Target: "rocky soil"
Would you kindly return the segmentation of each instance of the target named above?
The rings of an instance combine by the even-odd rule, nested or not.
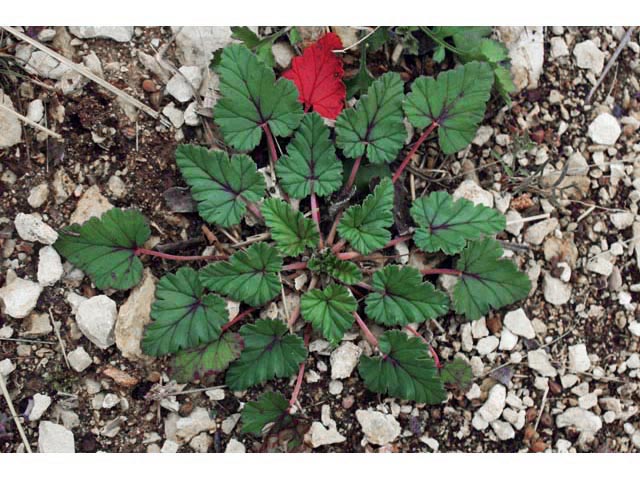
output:
[[[355,329],[335,351],[323,340],[312,341],[300,403],[308,427],[304,444],[310,451],[475,452],[640,452],[640,323],[638,319],[640,242],[640,83],[640,39],[636,30],[588,105],[585,99],[625,34],[624,28],[499,27],[495,34],[509,46],[517,92],[509,108],[496,97],[471,147],[455,156],[443,157],[434,148],[414,162],[410,181],[413,193],[442,188],[506,213],[508,233],[500,237],[509,254],[528,274],[534,285],[527,301],[468,324],[451,315],[426,326],[424,333],[444,360],[463,355],[473,366],[474,382],[467,392],[451,392],[447,404],[428,406],[381,397],[366,391],[354,368],[359,356],[371,350]],[[1,36],[0,50],[25,65],[26,76],[3,79],[0,103],[63,136],[60,142],[0,111],[0,369],[32,449],[44,452],[249,452],[264,449],[260,438],[240,433],[239,413],[263,388],[237,393],[213,385],[171,383],[166,361],[144,357],[138,344],[149,315],[156,279],[176,265],[149,259],[143,282],[131,292],[96,291],[84,274],[63,261],[52,247],[60,227],[96,216],[114,206],[139,208],[152,222],[151,246],[177,244],[182,252],[197,253],[206,247],[206,239],[172,158],[177,142],[212,143],[217,137],[210,118],[217,80],[207,67],[213,51],[231,41],[228,27],[147,28],[139,27],[32,28],[27,33],[165,115],[169,122],[155,120],[33,47]],[[391,53],[370,67],[375,74],[392,67],[409,77],[438,69],[427,58],[407,58]],[[0,452],[25,451],[3,399],[0,403]],[[287,43],[273,47],[278,66],[285,69],[295,53]],[[358,53],[346,54],[347,71],[354,74]],[[356,31],[342,27],[344,44],[351,44]],[[267,387],[289,392],[291,382],[279,381]],[[417,264],[424,260],[416,251],[406,261]],[[304,34],[312,37],[320,29],[309,29]]]

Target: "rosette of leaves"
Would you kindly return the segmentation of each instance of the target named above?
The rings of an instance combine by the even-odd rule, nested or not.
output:
[[[471,320],[524,298],[529,292],[529,279],[509,260],[503,259],[500,244],[492,238],[505,228],[505,218],[498,212],[439,191],[416,199],[410,207],[415,233],[400,237],[394,224],[395,186],[406,163],[402,160],[393,178],[382,178],[334,216],[326,214],[337,193],[344,188],[342,157],[353,159],[355,170],[363,158],[374,164],[395,165],[404,147],[405,116],[421,133],[417,144],[428,140],[427,129],[438,129],[438,141],[447,154],[467,147],[480,123],[494,80],[489,64],[473,62],[436,76],[415,79],[407,97],[400,76],[392,72],[377,79],[354,107],[341,111],[333,133],[317,112],[303,114],[294,83],[276,76],[274,70],[242,44],[223,49],[218,66],[222,93],[213,116],[228,146],[250,153],[232,154],[195,145],[180,145],[176,151],[176,164],[194,199],[202,220],[220,233],[219,238],[251,228],[261,235],[228,245],[209,256],[171,255],[144,248],[151,232],[142,213],[116,208],[83,224],[62,229],[55,247],[67,259],[86,272],[97,288],[128,290],[140,282],[145,259],[160,257],[159,269],[172,260],[188,260],[193,265],[172,270],[160,279],[142,343],[143,353],[154,356],[173,355],[173,377],[180,382],[220,375],[231,390],[245,390],[279,379],[288,380],[297,373],[296,385],[303,383],[309,338],[316,335],[338,346],[347,332],[359,327],[375,352],[360,359],[359,373],[369,390],[417,402],[440,403],[446,399],[446,385],[468,385],[469,367],[462,359],[442,365],[432,357],[431,345],[414,335],[432,319],[455,314]],[[248,433],[287,431],[298,439],[305,425],[292,415],[299,387],[288,402],[281,394],[269,393],[248,404],[243,413],[243,430]],[[453,268],[422,270],[395,261],[391,248],[402,240],[427,254],[453,255]],[[458,277],[451,298],[434,286],[433,275],[445,273]],[[264,136],[270,145],[278,136],[283,155],[250,155]],[[376,339],[366,325],[374,322],[385,332]],[[300,295],[299,307],[288,303],[293,294]],[[239,313],[230,318],[229,305],[239,306]],[[265,175],[277,180],[268,190]],[[276,166],[263,174],[262,168]],[[286,448],[298,448],[297,441]],[[381,258],[384,264],[371,264]]]

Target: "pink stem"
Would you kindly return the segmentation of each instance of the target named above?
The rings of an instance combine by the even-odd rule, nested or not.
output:
[[[353,312],[353,315],[356,321],[363,332],[368,342],[374,347],[378,347],[378,341],[374,334],[372,333],[357,312]]]
[[[396,245],[412,238],[412,234],[408,234],[403,236],[397,237],[388,242],[385,246],[381,248],[384,249],[392,247]]]
[[[186,256],[174,255],[153,250],[142,248],[136,248],[134,252],[135,256],[146,255],[153,256],[169,260],[184,261],[211,260],[224,260],[228,259],[228,255],[216,255],[194,256]]]
[[[300,365],[296,381],[289,404],[289,409],[291,410],[295,404],[300,393],[305,370],[306,361],[302,361]],[[310,324],[308,324],[305,330],[304,339],[305,346],[308,346],[309,344],[311,333]]]
[[[221,333],[222,333],[229,329],[230,327],[239,322],[244,318],[249,315],[254,311],[256,310],[255,308],[251,308],[239,314],[238,315],[224,325],[223,325],[221,329]]]
[[[287,323],[289,328],[292,328],[299,316],[300,312],[300,306],[298,303],[293,310],[290,315]]]
[[[278,159],[278,157],[274,139],[271,131],[269,127],[268,123],[262,124],[262,128],[265,134],[272,162],[275,164]]]
[[[358,252],[353,251],[350,251],[346,252],[342,252],[337,254],[336,257],[341,260],[350,260],[361,256],[363,255]]]
[[[332,245],[335,239],[337,232],[337,228],[343,212],[341,210],[336,213],[336,216],[330,230],[329,234],[327,238],[327,243],[328,245]],[[341,242],[343,247],[345,243],[347,243],[342,240]],[[336,252],[334,249],[334,253]]]
[[[457,276],[461,276],[463,273],[462,271],[455,269],[440,268],[436,268],[434,269],[425,269],[421,270],[421,274],[424,275],[431,275],[444,274]]]
[[[356,286],[368,291],[372,291],[374,290],[373,287],[363,282],[360,282],[356,283]]]
[[[436,368],[441,369],[442,365],[436,351],[428,341],[416,330],[408,324],[405,328],[414,335],[420,338],[428,347],[436,365]]]
[[[355,160],[352,168],[347,182],[343,189],[343,192],[349,192],[352,187],[355,181],[357,173],[361,164],[362,157],[359,157],[355,159]]]
[[[296,262],[289,264],[285,265],[282,267],[282,271],[286,271],[297,270],[305,269],[307,266],[307,262]]]
[[[320,249],[324,248],[324,244],[322,232],[320,226],[320,217],[318,203],[317,198],[315,192],[312,191],[311,196],[311,209],[312,217],[316,225],[319,235],[319,247]]]
[[[255,204],[247,202],[246,205],[249,211],[256,217],[260,220],[262,220],[263,216],[261,212]]]
[[[332,252],[336,254],[338,254],[345,246],[347,242],[343,239],[338,242],[332,247]]]
[[[434,121],[422,134],[408,153],[403,160],[400,166],[391,179],[394,184],[398,179],[410,161],[417,150],[435,128],[439,126],[437,122]]]

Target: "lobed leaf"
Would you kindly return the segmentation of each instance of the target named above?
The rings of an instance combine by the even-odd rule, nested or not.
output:
[[[435,122],[438,126],[439,144],[444,154],[454,153],[466,147],[473,139],[479,124],[484,116],[486,104],[489,98],[494,78],[491,65],[474,61],[444,72],[435,79],[431,77],[420,77],[413,82],[411,93],[407,95],[404,105],[404,111],[409,121],[414,127],[422,129]]]
[[[294,83],[282,77],[276,81],[274,71],[263,63],[243,45],[233,44],[224,48],[217,70],[220,77],[220,84],[219,88],[221,96],[214,109],[214,120],[220,127],[226,143],[241,151],[251,150],[259,144],[263,133],[263,126],[266,122],[274,136],[289,136],[298,126],[303,114],[301,106],[297,101],[298,93]]]
[[[456,357],[452,361],[447,363],[440,371],[440,376],[444,384],[448,384],[456,387],[463,391],[467,391],[471,385],[473,378],[472,366],[460,357]]]
[[[99,290],[111,289],[126,290],[138,284],[142,276],[143,266],[136,253],[136,249],[142,247],[149,237],[151,232],[144,216],[138,211],[114,208],[104,213],[100,218],[92,217],[81,226],[75,224],[62,229],[54,246],[59,253],[77,267],[83,270],[91,279]]]
[[[454,307],[456,312],[464,315],[471,320],[475,320],[488,313],[490,308],[500,308],[527,297],[531,287],[530,281],[526,274],[520,272],[512,261],[500,258],[504,252],[496,240],[489,238],[479,240],[470,242],[461,253],[455,267],[462,272],[454,290]]]
[[[420,228],[416,229],[413,239],[417,246],[425,252],[435,252],[440,250],[449,255],[460,252],[464,247],[467,240],[479,239],[482,234],[489,235],[502,231],[506,226],[506,219],[500,212],[482,205],[475,205],[467,199],[461,198],[454,201],[451,195],[443,191],[432,192],[427,198],[420,198],[415,201],[411,209],[411,215]]]
[[[291,206],[285,201],[276,198],[272,198],[265,201],[261,210],[267,225],[271,230],[271,236],[276,243],[277,248],[285,255],[294,256],[302,253],[308,247],[314,247],[319,242],[319,234],[312,220],[306,218],[298,211],[293,210]]]
[[[348,241],[360,253],[367,254],[384,246],[391,239],[391,232],[387,229],[393,225],[394,188],[390,178],[383,178],[372,194],[368,195],[360,206],[351,206],[345,213],[339,223],[338,230],[340,236]]]
[[[375,358],[363,356],[360,361],[359,372],[366,386],[372,391],[422,403],[438,404],[446,400],[447,396],[433,359],[429,355],[427,348],[417,337],[409,337],[401,331],[392,330],[386,332],[379,337],[379,349],[384,356]]]
[[[404,96],[404,85],[399,74],[394,72],[388,72],[373,82],[354,108],[345,109],[336,120],[335,128],[336,132],[336,143],[342,149],[345,156],[349,158],[356,158],[364,155],[373,163],[392,162],[402,148],[407,134],[403,121],[402,104]]]
[[[347,288],[341,285],[332,284],[327,286],[324,290],[314,289],[301,296],[300,304],[302,317],[307,321],[311,323],[316,331],[322,332],[323,336],[333,344],[337,344],[342,340],[344,333],[350,329],[354,320],[353,313],[357,308],[357,303]]]
[[[187,184],[191,187],[192,196],[198,203],[198,210],[201,216],[208,222],[228,227],[239,223],[246,211],[246,202],[257,202],[262,198],[265,188],[264,177],[259,173],[255,164],[251,158],[246,155],[232,155],[231,160],[225,151],[211,151],[203,147],[192,145],[180,145],[176,151],[176,162]]]
[[[233,332],[227,332],[217,339],[190,350],[182,350],[177,353],[173,363],[173,378],[180,383],[186,383],[198,379],[203,379],[208,376],[224,371],[232,361],[236,360],[240,355],[243,345],[242,337],[238,334]]]
[[[230,366],[226,376],[226,384],[233,390],[243,390],[271,379],[288,377],[292,375],[298,370],[299,364],[305,360],[307,353],[304,343],[300,337],[289,333],[286,324],[279,320],[262,319],[251,325],[245,325],[239,330],[244,340],[244,348],[239,358]]]
[[[292,197],[301,199],[307,197],[313,192],[322,197],[330,194],[340,188],[342,180],[342,165],[337,159],[334,146],[330,139],[330,131],[320,116],[316,112],[304,116],[301,123],[292,140],[287,147],[287,155],[281,156],[276,165],[276,173],[280,180],[281,187]]]
[[[277,422],[287,415],[289,406],[287,401],[280,393],[274,392],[266,392],[256,401],[247,402],[241,414],[242,424],[242,432],[247,433],[260,434],[266,425],[270,423]]]
[[[242,301],[254,307],[260,306],[273,298],[280,293],[280,283],[278,275],[282,266],[282,260],[275,249],[265,243],[261,242],[252,245],[245,251],[238,252],[231,256],[228,261],[212,263],[200,270],[200,279],[203,285],[209,289],[227,296],[236,301]]]
[[[305,111],[311,108],[325,118],[334,119],[338,116],[344,107],[346,88],[342,80],[344,71],[342,58],[336,55],[333,50],[342,49],[342,43],[339,36],[332,31],[319,38],[316,42],[304,49],[302,55],[293,58],[291,68],[283,73],[283,77],[291,80],[295,83],[299,93],[299,100],[305,107]]]
[[[438,291],[430,282],[423,282],[420,272],[416,268],[390,265],[374,273],[372,280],[372,286],[374,291],[367,296],[365,301],[366,305],[365,311],[368,317],[381,324],[388,326],[401,325],[433,319],[447,312],[449,308],[448,298],[445,293]]]
[[[362,279],[362,274],[359,268],[352,262],[341,260],[336,257],[332,253],[325,256],[319,255],[313,257],[308,261],[307,268],[312,271],[325,274],[339,281],[348,285],[354,284],[360,282]]]
[[[151,307],[151,317],[155,320],[147,326],[142,343],[142,350],[146,355],[159,356],[185,349],[193,348],[203,343],[212,341],[218,338],[222,327],[228,320],[228,314],[225,301],[217,295],[205,293],[196,271],[188,267],[182,267],[175,273],[166,274],[157,284],[154,301]]]

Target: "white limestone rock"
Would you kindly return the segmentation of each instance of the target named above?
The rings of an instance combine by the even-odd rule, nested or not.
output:
[[[117,308],[116,304],[112,299],[105,295],[97,295],[81,303],[77,310],[76,319],[78,327],[83,334],[93,343],[100,348],[104,349],[108,348],[115,343],[114,331],[117,315]]]

